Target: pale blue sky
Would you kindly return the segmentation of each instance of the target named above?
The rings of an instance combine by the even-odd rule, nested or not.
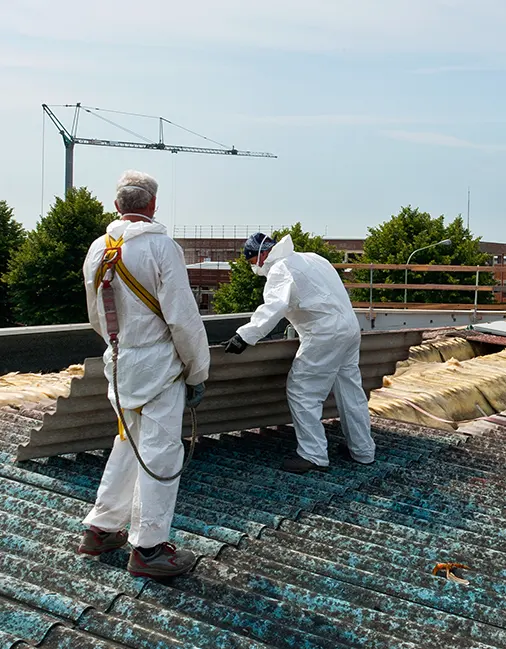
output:
[[[7,200],[26,227],[33,227],[41,211],[41,176],[42,104],[75,103],[163,116],[228,145],[277,153],[278,160],[246,159],[82,147],[76,149],[75,183],[88,186],[111,210],[116,179],[125,168],[140,168],[156,176],[160,183],[159,220],[179,225],[290,224],[300,219],[307,230],[336,237],[360,237],[408,203],[451,218],[467,210],[467,186],[471,185],[471,225],[474,232],[489,240],[506,241],[504,183],[506,164],[506,0],[261,0],[188,0],[184,2],[96,0],[76,4],[72,13],[64,0],[0,0],[0,133],[3,152],[0,158],[0,199]],[[48,121],[46,125],[44,208],[63,191],[63,146],[56,130]],[[126,139],[126,135],[85,114],[78,134],[83,136]],[[156,140],[156,124],[145,120],[108,116]],[[178,144],[204,144],[189,134],[166,130],[166,140]],[[69,127],[72,115],[68,109],[54,109]]]

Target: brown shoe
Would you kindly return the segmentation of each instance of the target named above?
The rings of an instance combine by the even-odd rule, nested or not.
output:
[[[167,542],[158,545],[156,551],[150,556],[145,556],[139,548],[134,548],[131,553],[127,568],[130,573],[134,576],[141,576],[161,579],[180,575],[189,571],[194,565],[196,561],[196,557],[191,551],[185,550],[176,550],[175,546]]]
[[[95,556],[123,547],[128,541],[128,533],[124,530],[116,532],[104,532],[95,528],[93,529],[88,529],[84,531],[81,543],[78,548],[79,553]]]
[[[321,466],[316,464],[297,455],[296,457],[287,459],[283,462],[282,466],[282,470],[293,473],[301,474],[312,470],[321,471],[328,471],[329,466]]]

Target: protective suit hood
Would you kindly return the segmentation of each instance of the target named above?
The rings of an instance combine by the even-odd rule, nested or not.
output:
[[[122,234],[125,242],[135,237],[145,233],[154,234],[167,234],[167,229],[163,224],[156,222],[138,221],[134,222],[126,220],[118,219],[107,225],[107,233],[111,235],[114,239],[118,239]]]
[[[268,256],[263,265],[267,273],[277,261],[287,257],[293,253],[294,253],[294,247],[291,235],[288,234],[281,239],[271,250]]]

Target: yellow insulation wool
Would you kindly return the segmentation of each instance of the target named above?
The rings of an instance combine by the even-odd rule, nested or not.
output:
[[[459,360],[467,360],[472,358],[476,355],[472,344],[462,338],[452,338],[448,339],[443,339],[425,343],[411,348],[409,358],[405,361],[400,362],[398,368],[409,367],[415,363],[423,362],[428,363],[437,363],[444,362],[452,358]]]
[[[67,397],[69,394],[71,379],[75,377],[82,377],[84,373],[83,365],[72,365],[59,373],[40,374],[36,373],[10,373],[0,377],[0,406],[19,406],[26,403],[44,405],[52,402],[59,397]]]
[[[427,426],[452,429],[452,424],[439,421],[416,410],[415,405],[436,417],[454,422],[476,418],[506,409],[506,350],[494,354],[476,357],[470,344],[464,339],[453,338],[447,341],[438,341],[413,348],[408,361],[400,365],[393,376],[384,377],[383,388],[372,392],[369,404],[371,414],[382,417],[411,422]],[[445,362],[427,360],[445,357]]]

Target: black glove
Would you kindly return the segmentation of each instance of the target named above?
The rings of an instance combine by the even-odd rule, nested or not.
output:
[[[201,383],[196,385],[186,385],[186,406],[189,408],[196,408],[200,403],[204,395],[205,389],[205,383]]]
[[[224,343],[225,347],[225,353],[229,353],[240,354],[245,350],[248,345],[241,337],[237,332],[231,339]]]

